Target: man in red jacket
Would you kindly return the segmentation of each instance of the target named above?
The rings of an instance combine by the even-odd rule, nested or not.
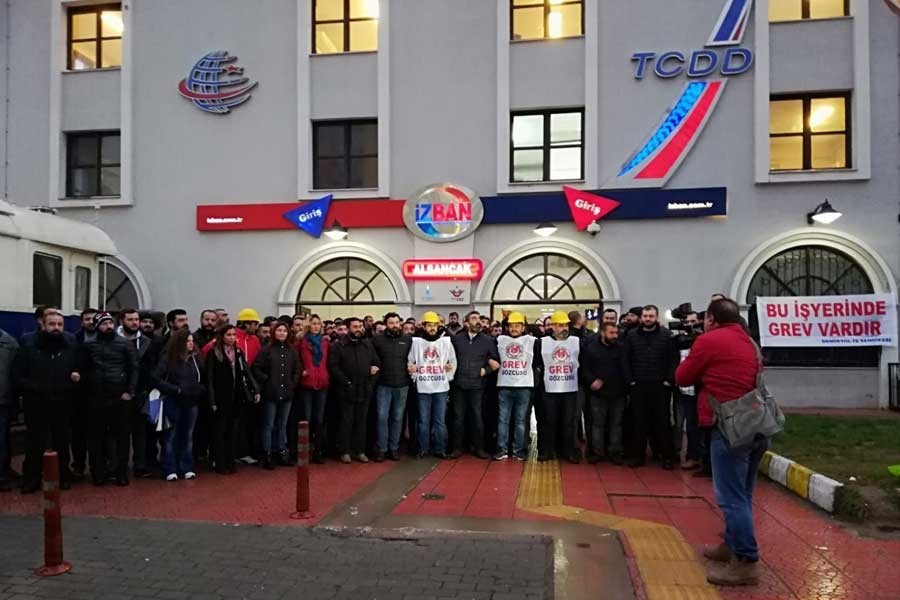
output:
[[[719,563],[708,570],[708,581],[718,585],[753,585],[757,583],[759,553],[754,531],[752,513],[752,494],[761,457],[768,447],[768,440],[760,437],[747,447],[732,448],[718,429],[713,428],[710,451],[712,461],[713,483],[716,500],[723,514],[726,526],[724,543],[704,550],[704,557]],[[733,300],[723,298],[712,301],[706,312],[705,333],[698,337],[687,357],[676,370],[675,378],[678,386],[698,386],[698,410],[700,427],[711,427],[714,422],[713,410],[709,402],[710,395],[721,404],[740,398],[754,389],[761,362],[757,347],[742,327],[739,308]]]

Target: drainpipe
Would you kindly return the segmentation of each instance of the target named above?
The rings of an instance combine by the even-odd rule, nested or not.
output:
[[[11,0],[6,0],[5,4],[4,59],[5,60],[3,78],[4,76],[4,96],[3,100],[4,106],[3,141],[3,154],[2,158],[3,182],[2,199],[9,201],[8,194],[9,185],[8,187],[9,165],[8,161],[9,153],[9,142],[10,104],[10,78],[11,62],[10,58],[11,44]]]

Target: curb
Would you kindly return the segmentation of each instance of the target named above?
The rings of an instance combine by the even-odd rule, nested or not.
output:
[[[830,513],[834,513],[834,503],[836,490],[844,485],[843,484],[824,475],[814,472],[808,468],[773,452],[767,451],[763,456],[759,466],[759,472],[785,487],[801,497]]]

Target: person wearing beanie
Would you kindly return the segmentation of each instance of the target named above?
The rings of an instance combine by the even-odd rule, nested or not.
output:
[[[89,459],[93,483],[98,486],[105,485],[107,473],[106,457],[103,449],[111,446],[114,459],[114,475],[118,486],[127,486],[129,482],[127,474],[129,451],[130,419],[139,376],[137,354],[134,346],[115,333],[115,321],[108,311],[95,314],[96,339],[84,345],[86,365],[84,369],[90,383],[91,404],[90,408]]]

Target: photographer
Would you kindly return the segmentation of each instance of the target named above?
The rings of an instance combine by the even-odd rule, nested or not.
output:
[[[700,466],[702,451],[697,412],[697,398],[694,386],[676,387],[675,418],[675,447],[680,448],[683,438],[683,433],[686,434],[687,445],[681,467],[685,470],[692,470]],[[702,323],[697,312],[693,310],[690,303],[684,303],[671,311],[672,316],[680,321],[670,323],[669,327],[675,335],[674,340],[682,362],[684,361],[698,336],[703,332]]]

